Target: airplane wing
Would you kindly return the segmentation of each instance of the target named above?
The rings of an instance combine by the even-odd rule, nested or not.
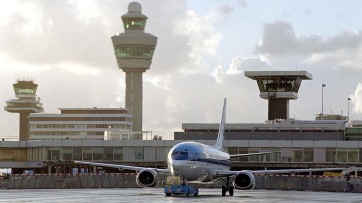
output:
[[[259,153],[255,153],[241,154],[236,154],[230,155],[230,158],[244,157],[247,156],[262,155],[276,153],[274,152],[261,152]]]
[[[253,174],[282,174],[291,173],[306,172],[325,171],[342,171],[346,169],[347,168],[312,168],[308,169],[286,169],[268,170],[260,170],[248,171],[251,172]],[[235,175],[241,171],[235,171],[221,170],[217,170],[216,173],[216,175],[221,176],[230,176]]]
[[[81,164],[96,166],[106,167],[122,169],[132,170],[136,171],[140,171],[147,168],[149,167],[141,167],[125,165],[112,164],[100,163],[92,162],[78,161],[74,161],[74,163]],[[157,172],[164,173],[169,173],[171,172],[167,169],[150,168]]]

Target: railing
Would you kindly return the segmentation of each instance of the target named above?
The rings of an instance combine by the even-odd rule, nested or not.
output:
[[[2,136],[0,134],[0,141],[19,141],[19,136],[14,135]]]

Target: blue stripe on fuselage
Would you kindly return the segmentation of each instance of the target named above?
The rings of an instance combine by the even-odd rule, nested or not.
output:
[[[198,158],[190,157],[187,155],[172,155],[172,160],[184,160],[195,161],[208,163],[221,165],[226,166],[231,166],[231,162],[228,160],[221,160],[206,158]]]

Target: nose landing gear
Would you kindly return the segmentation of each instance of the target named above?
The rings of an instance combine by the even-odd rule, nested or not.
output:
[[[230,185],[230,177],[227,177],[226,183],[226,187],[225,185],[223,186],[222,187],[222,196],[226,196],[226,192],[228,191],[230,196],[233,196],[234,192],[234,187]]]

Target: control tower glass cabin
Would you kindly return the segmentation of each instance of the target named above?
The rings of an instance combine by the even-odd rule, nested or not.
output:
[[[5,110],[12,113],[20,113],[19,136],[19,141],[25,141],[29,140],[28,121],[28,115],[31,113],[39,113],[43,112],[42,102],[40,104],[40,98],[36,97],[37,86],[39,86],[32,81],[18,81],[17,83],[13,84],[13,86],[17,99],[12,99],[6,102]]]
[[[251,79],[256,80],[259,88],[260,93],[260,97],[268,100],[268,120],[273,121],[281,119],[284,120],[289,120],[289,99],[298,99],[298,93],[302,80],[312,80],[312,75],[306,71],[245,71],[245,76]]]

